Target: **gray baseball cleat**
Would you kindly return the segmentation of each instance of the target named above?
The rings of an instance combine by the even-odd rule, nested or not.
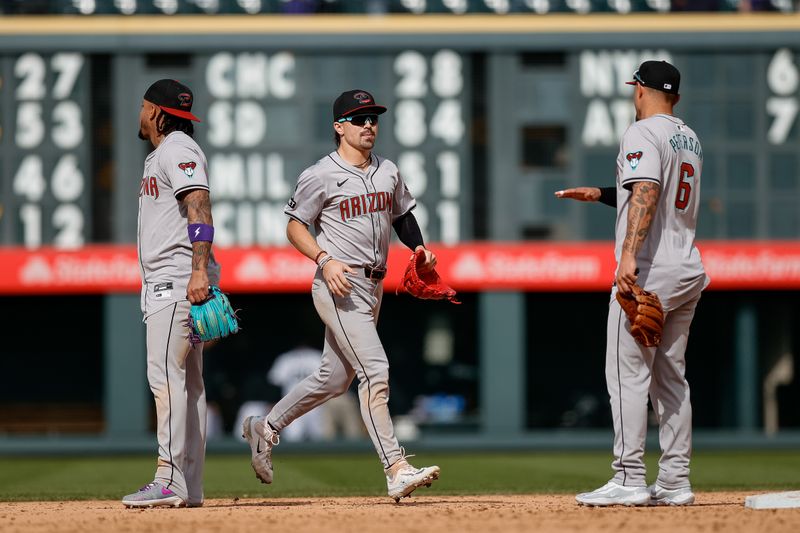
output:
[[[676,489],[666,489],[657,484],[654,484],[647,487],[651,498],[650,505],[660,505],[679,506],[690,505],[694,503],[695,497],[690,486]]]
[[[576,500],[579,504],[587,506],[611,506],[615,505],[634,506],[649,506],[651,497],[650,492],[646,487],[629,487],[621,485],[613,481],[609,481],[607,484],[591,492],[581,493],[576,496]]]
[[[271,458],[271,452],[273,447],[279,444],[280,440],[278,432],[274,431],[266,421],[265,417],[249,416],[243,423],[243,432],[242,436],[248,441],[251,449],[251,464],[256,476],[262,483],[269,484],[273,482],[273,470]]]
[[[171,490],[160,483],[154,481],[141,488],[136,492],[123,497],[122,502],[127,508],[150,507],[162,506],[183,507],[186,505],[185,501],[178,496]]]
[[[440,473],[440,468],[435,466],[416,468],[409,464],[404,454],[394,465],[385,471],[387,480],[388,495],[393,498],[398,504],[401,498],[410,496],[413,491],[422,486],[430,487],[433,481],[438,480]]]

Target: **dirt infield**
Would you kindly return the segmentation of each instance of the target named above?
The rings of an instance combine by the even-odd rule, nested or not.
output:
[[[601,532],[616,533],[620,531],[673,532],[800,532],[800,509],[754,511],[743,507],[745,493],[700,493],[694,506],[683,508],[586,508],[577,506],[572,495],[530,495],[438,496],[428,493],[396,504],[387,498],[334,498],[209,500],[203,508],[183,509],[127,509],[115,501],[25,502],[0,503],[0,528],[4,533],[103,532],[136,532],[188,533],[256,531],[263,533],[312,533],[404,531],[459,532],[512,532],[523,531],[560,532]]]

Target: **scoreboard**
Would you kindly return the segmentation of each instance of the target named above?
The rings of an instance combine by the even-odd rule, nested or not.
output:
[[[85,55],[75,52],[44,54],[30,52],[25,54],[2,57],[2,110],[0,114],[2,133],[3,215],[0,220],[3,242],[23,245],[28,248],[36,248],[45,244],[63,248],[77,248],[88,241],[87,220],[90,215],[92,190],[87,179],[91,146],[90,113],[89,62]]]
[[[491,206],[495,222],[506,230],[500,236],[509,239],[523,238],[613,240],[614,211],[564,202],[553,198],[553,190],[586,185],[609,186],[614,184],[618,144],[624,132],[636,118],[631,99],[632,89],[626,84],[640,63],[648,59],[665,59],[677,65],[682,72],[681,99],[674,111],[698,133],[704,153],[698,237],[705,239],[792,239],[800,237],[800,142],[798,112],[800,49],[791,47],[745,50],[726,50],[667,46],[644,48],[591,47],[551,55],[522,54],[493,71],[502,83],[527,88],[527,95],[516,100],[514,115],[504,108],[493,112],[510,115],[505,124],[510,131],[524,132],[518,146],[531,145],[511,154],[512,160],[524,161],[521,166],[502,165],[503,157],[493,157],[494,176],[512,174],[525,201],[499,216],[502,205]],[[527,65],[518,59],[527,56]]]
[[[285,204],[301,171],[334,149],[331,105],[339,92],[353,88],[368,88],[390,111],[382,117],[376,153],[397,161],[412,193],[419,199],[416,214],[426,238],[451,244],[470,237],[471,160],[469,146],[470,104],[469,63],[464,55],[448,49],[426,51],[408,50],[377,54],[299,54],[289,51],[223,51],[211,54],[166,55],[161,59],[143,56],[126,67],[110,87],[126,83],[136,87],[125,96],[107,95],[115,109],[118,157],[113,162],[118,195],[129,195],[128,208],[136,205],[135,196],[121,190],[139,174],[149,146],[135,138],[141,96],[149,83],[160,77],[176,77],[189,84],[195,93],[195,111],[202,119],[194,134],[208,156],[218,246],[276,245],[285,243]],[[92,218],[105,215],[106,208],[93,213],[91,174],[104,164],[92,159],[94,152],[92,131],[102,126],[105,116],[92,123],[92,91],[89,74],[94,56],[73,51],[50,54],[28,53],[3,59],[2,124],[3,208],[0,225],[3,243],[31,248],[46,246],[68,249],[94,242]],[[135,240],[135,212],[125,207],[110,216],[127,219],[120,241]]]
[[[411,192],[419,199],[416,215],[427,238],[453,244],[471,235],[469,225],[471,179],[468,143],[469,108],[468,65],[463,56],[449,49],[428,52],[401,50],[396,53],[335,55],[323,53],[312,55],[280,51],[221,52],[194,58],[196,107],[207,114],[199,137],[209,159],[217,241],[221,246],[283,245],[286,221],[283,208],[301,171],[333,149],[332,102],[340,92],[353,88],[365,88],[390,109],[381,119],[376,152],[397,162]]]
[[[701,238],[732,239],[754,238],[767,239],[796,238],[800,236],[798,213],[800,162],[797,155],[800,142],[798,131],[798,68],[800,57],[797,49],[782,47],[764,51],[743,51],[717,52],[661,49],[647,52],[646,56],[670,60],[682,69],[681,100],[675,111],[699,134],[705,155],[701,195],[702,200],[698,234]],[[599,165],[612,169],[609,156],[616,153],[617,140],[634,118],[628,92],[621,84],[644,55],[637,53],[607,50],[583,51],[578,57],[580,97],[584,111],[576,128],[581,128],[579,149],[585,168],[599,176],[594,169]]]
[[[747,292],[710,296],[727,319],[749,331],[775,320],[760,313],[800,285],[800,18],[793,15],[539,15],[547,10],[667,5],[655,0],[367,1],[422,13],[509,7],[514,14],[364,16],[168,15],[215,5],[201,0],[64,1],[60,4],[92,16],[0,18],[0,291],[25,313],[41,307],[41,300],[27,295],[65,295],[47,301],[102,326],[102,331],[53,348],[22,335],[8,343],[4,376],[36,376],[37,383],[9,383],[6,402],[23,400],[46,387],[61,404],[65,398],[97,406],[101,390],[109,437],[146,434],[145,385],[138,379],[144,340],[132,327],[142,320],[136,295],[141,280],[135,248],[139,186],[149,146],[137,137],[141,98],[152,81],[174,77],[195,91],[196,138],[208,158],[217,251],[228,289],[254,314],[253,323],[274,323],[271,347],[262,353],[258,365],[320,324],[306,317],[307,297],[275,293],[306,293],[314,264],[286,245],[284,207],[302,170],[333,150],[332,102],[343,90],[366,89],[390,109],[381,117],[376,152],[395,161],[418,202],[416,217],[440,259],[442,277],[465,295],[465,305],[445,308],[399,299],[385,310],[416,319],[417,336],[386,329],[386,347],[403,358],[412,378],[425,371],[435,381],[401,380],[398,388],[413,398],[422,387],[467,396],[470,414],[480,412],[486,431],[522,429],[526,391],[544,390],[540,373],[525,373],[563,355],[563,345],[531,340],[530,331],[558,331],[548,306],[596,305],[601,313],[614,267],[612,248],[614,209],[555,199],[552,192],[570,186],[613,184],[619,138],[634,118],[627,81],[643,59],[668,58],[682,70],[681,101],[676,111],[700,135],[704,154],[698,239],[715,289]],[[758,391],[743,359],[768,369],[770,353],[752,338],[700,327],[699,345],[725,365],[736,351],[737,390]],[[246,333],[211,360],[240,367],[253,363]],[[707,403],[705,419],[721,425],[734,399],[723,396]],[[528,395],[529,427],[564,423],[542,413],[536,395]],[[402,271],[403,248],[397,244],[391,256],[389,291]],[[559,390],[566,414],[587,390]],[[781,343],[791,345],[792,313],[782,313]],[[220,12],[233,13],[256,2],[219,0]],[[87,364],[63,366],[65,345]],[[303,3],[264,0],[259,10]],[[576,360],[594,349],[588,345],[572,350]],[[478,365],[499,354],[503,364]],[[64,319],[55,324],[66,332],[74,323]],[[70,394],[58,393],[69,375]],[[269,306],[259,294],[271,293]]]
[[[474,240],[567,240],[610,239],[610,212],[555,200],[551,192],[569,186],[612,183],[618,139],[634,118],[627,81],[642,59],[665,58],[683,71],[682,99],[676,111],[699,133],[706,153],[699,234],[704,239],[797,238],[800,234],[800,167],[798,121],[800,106],[800,39],[794,19],[726,18],[657,18],[556,18],[558,31],[538,16],[505,19],[457,17],[463,25],[440,30],[432,16],[393,21],[360,16],[298,19],[206,17],[112,17],[90,26],[101,17],[70,18],[76,27],[65,37],[38,30],[32,17],[0,19],[0,191],[0,245],[73,249],[92,243],[133,243],[136,235],[136,192],[149,146],[137,139],[139,104],[146,88],[158,78],[175,77],[195,92],[196,138],[208,156],[217,245],[221,247],[266,247],[286,244],[284,206],[301,171],[334,149],[331,103],[343,91],[361,87],[390,109],[381,119],[376,152],[395,161],[418,202],[416,214],[427,240],[451,245]],[[716,19],[735,27],[753,19],[752,32],[729,31],[717,37],[705,32],[669,33],[676,20],[713,29]],[[633,31],[603,34],[610,20],[632,20],[654,25],[646,47]],[[573,19],[581,23],[581,32],[568,33]],[[32,28],[29,33],[14,37],[19,25]],[[120,23],[118,35],[103,26]],[[314,24],[318,33],[304,33],[306,24]],[[746,37],[748,48],[735,44]]]

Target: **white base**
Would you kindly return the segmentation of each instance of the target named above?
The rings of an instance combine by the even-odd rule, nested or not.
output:
[[[800,491],[772,493],[757,495],[747,496],[745,500],[745,507],[753,509],[769,509],[792,508],[800,508]]]

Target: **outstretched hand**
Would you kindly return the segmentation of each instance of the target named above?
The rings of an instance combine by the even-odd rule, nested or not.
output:
[[[553,194],[558,198],[566,198],[589,202],[595,202],[599,200],[601,195],[601,191],[600,188],[594,187],[576,187],[578,188],[573,188],[557,191]]]

